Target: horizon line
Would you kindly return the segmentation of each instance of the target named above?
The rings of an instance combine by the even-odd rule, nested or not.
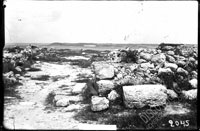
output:
[[[5,44],[55,44],[53,43],[57,44],[55,43],[62,44],[159,44],[163,43],[168,44],[199,44],[197,43],[179,43],[181,42],[177,43],[178,42],[174,43],[172,42],[168,42],[154,43],[116,43],[106,42],[108,43],[104,42],[106,43],[101,42],[103,43],[88,42],[14,42],[6,43],[5,41]]]

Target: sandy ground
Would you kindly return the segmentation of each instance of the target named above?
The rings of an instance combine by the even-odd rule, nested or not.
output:
[[[91,73],[90,69],[86,69],[80,68],[76,66],[72,66],[66,63],[61,65],[53,63],[39,62],[33,66],[38,67],[42,70],[33,72],[29,71],[23,76],[21,78],[20,82],[24,84],[18,86],[16,90],[19,92],[19,96],[23,99],[17,99],[13,97],[6,97],[9,98],[9,102],[5,102],[4,107],[4,127],[11,129],[77,129],[79,122],[72,117],[77,113],[77,110],[71,111],[66,112],[63,108],[58,108],[53,111],[51,110],[46,110],[45,100],[48,94],[53,90],[57,90],[60,86],[64,86],[69,87],[75,84],[75,80],[77,79],[79,74],[90,75]],[[48,75],[51,77],[45,81],[31,79],[31,77],[37,77],[37,75]],[[52,80],[53,77],[57,77],[60,79],[56,81]],[[79,106],[78,110],[81,110],[81,107],[88,106],[87,104],[83,106]],[[72,95],[68,97],[73,97]]]

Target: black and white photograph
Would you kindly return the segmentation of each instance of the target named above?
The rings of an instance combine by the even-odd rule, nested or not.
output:
[[[95,1],[53,0],[4,0],[4,37],[5,41],[3,49],[2,63],[3,97],[3,127],[6,129],[17,130],[21,129],[28,130],[133,130],[140,129],[145,130],[149,129],[166,130],[199,130],[197,118],[198,72],[198,1],[192,1]]]

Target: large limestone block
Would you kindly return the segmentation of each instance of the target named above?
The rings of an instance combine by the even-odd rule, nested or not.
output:
[[[96,75],[96,78],[101,79],[107,79],[115,77],[114,76],[114,66],[111,65],[106,63],[97,63],[99,64],[94,64],[94,71]]]
[[[141,108],[145,106],[155,107],[158,106],[162,106],[166,104],[167,95],[167,91],[166,87],[162,85],[157,85],[147,84],[145,85],[141,85],[127,86],[123,86],[123,91],[124,103],[126,107],[131,108]]]

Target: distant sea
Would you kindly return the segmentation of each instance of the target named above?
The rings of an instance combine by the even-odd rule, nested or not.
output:
[[[25,47],[30,44],[35,46],[42,47],[58,49],[73,49],[71,50],[79,49],[77,50],[81,49],[86,50],[86,49],[93,50],[107,50],[122,49],[126,49],[124,48],[128,47],[132,49],[145,48],[155,48],[160,44],[115,44],[111,43],[105,44],[87,43],[52,43],[48,44],[40,43],[34,44],[36,43],[14,43],[12,44],[7,44],[6,43],[5,48],[12,47],[16,46]],[[198,45],[192,44],[188,44],[188,46],[196,46]]]

